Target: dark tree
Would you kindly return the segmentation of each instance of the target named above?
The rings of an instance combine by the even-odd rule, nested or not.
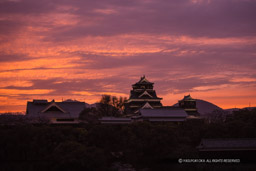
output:
[[[217,109],[211,112],[212,113],[207,114],[206,118],[209,123],[221,123],[225,122],[226,118],[228,114],[228,112],[223,110],[219,110]]]
[[[126,98],[120,97],[119,96],[119,100],[116,96],[106,95],[102,95],[102,97],[99,104],[97,106],[98,114],[101,116],[115,116],[117,117],[122,115],[123,113],[124,107],[124,103],[126,100]]]
[[[98,110],[97,112],[96,108],[86,108],[80,113],[79,118],[80,120],[85,121],[89,123],[95,124],[99,123],[98,117],[99,119]]]

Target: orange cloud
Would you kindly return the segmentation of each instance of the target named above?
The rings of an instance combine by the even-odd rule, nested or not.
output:
[[[92,3],[87,6],[86,1],[82,6],[87,10],[81,10],[80,4],[63,2],[59,4],[52,3],[54,9],[42,8],[40,12],[30,11],[26,8],[18,10],[3,8],[8,11],[1,16],[0,20],[7,23],[0,26],[11,25],[5,30],[8,34],[0,32],[0,80],[0,112],[9,109],[20,110],[22,105],[25,110],[26,101],[36,98],[41,98],[61,100],[70,98],[93,103],[99,100],[101,94],[109,94],[117,96],[127,96],[132,83],[138,79],[143,74],[150,75],[149,80],[165,84],[156,86],[159,96],[164,98],[163,103],[168,106],[175,103],[185,95],[191,93],[193,97],[208,100],[224,108],[235,107],[245,107],[248,103],[255,104],[255,72],[254,68],[255,58],[255,46],[256,42],[255,31],[251,23],[245,23],[250,18],[236,17],[235,25],[241,21],[241,32],[229,35],[233,28],[232,20],[223,22],[221,17],[205,26],[206,19],[198,9],[195,17],[189,11],[184,11],[184,5],[192,5],[190,9],[197,5],[199,10],[200,5],[211,1],[193,0],[180,6],[172,2],[167,2],[171,7],[173,3],[175,8],[170,12],[154,1],[138,1],[135,6],[127,6],[120,4],[107,5],[103,2],[96,4]],[[48,88],[34,88],[36,80],[45,80]],[[211,14],[209,10],[208,17],[218,16],[219,12]],[[179,22],[189,17],[189,22]],[[219,27],[220,19],[225,27]],[[87,80],[82,84],[76,84],[82,80]],[[234,11],[236,15],[245,14]],[[217,8],[226,12],[226,8]],[[246,35],[247,31],[254,30]]]
[[[41,89],[29,90],[25,90],[9,89],[0,89],[0,95],[10,95],[8,96],[23,94],[29,94],[27,95],[36,94],[47,94],[53,91],[54,90],[45,90]]]

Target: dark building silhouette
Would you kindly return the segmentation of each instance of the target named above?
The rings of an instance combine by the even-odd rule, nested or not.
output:
[[[187,113],[189,115],[191,115],[198,116],[199,114],[197,110],[196,104],[196,100],[191,97],[190,94],[186,96],[183,96],[185,97],[181,100],[179,100],[179,107],[184,109]]]
[[[256,159],[256,139],[243,139],[239,138],[237,139],[202,139],[198,147],[197,148],[199,152],[200,157],[205,158],[226,159],[237,159],[237,158],[241,160],[241,162],[251,162],[255,163]]]
[[[138,114],[140,109],[148,108],[151,109],[158,108],[162,107],[162,106],[161,102],[162,98],[157,97],[155,90],[153,89],[153,85],[154,83],[148,81],[144,75],[138,82],[132,85],[132,89],[133,88],[130,92],[130,96],[126,103],[125,104],[125,113],[128,114]]]
[[[139,113],[140,113],[141,118],[143,121],[156,122],[181,122],[185,121],[187,117],[187,113],[183,110],[185,109],[174,107],[160,107],[162,108],[148,109],[140,109]]]
[[[85,104],[86,103],[73,100],[68,100],[61,102],[55,102],[54,100],[50,102],[46,100],[33,100],[32,102],[28,100],[27,104],[26,115],[32,117],[40,118],[44,118],[44,117],[49,119],[51,123],[74,123],[78,122],[79,115],[81,111],[85,110]]]

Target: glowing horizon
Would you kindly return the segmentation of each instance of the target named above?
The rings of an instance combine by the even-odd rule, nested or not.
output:
[[[173,105],[185,95],[191,94],[193,98],[205,100],[225,109],[227,108],[256,106],[256,37],[255,10],[256,2],[252,0],[244,1],[209,1],[183,0],[185,1],[133,0],[128,2],[106,1],[99,0],[91,2],[79,1],[55,1],[45,0],[40,2],[31,0],[2,0],[0,6],[0,113],[9,112],[26,111],[26,102],[35,99],[45,99],[49,100],[76,99],[90,104],[99,101],[101,94],[108,94],[128,97],[132,84],[138,81],[141,76],[145,74],[150,81],[155,83],[155,89],[158,96],[163,98],[163,105]]]

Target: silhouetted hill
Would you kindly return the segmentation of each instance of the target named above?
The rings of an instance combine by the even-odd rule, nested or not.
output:
[[[243,108],[237,108],[223,109],[229,113],[232,113],[233,111],[237,111],[245,109],[250,110],[255,109],[256,107],[247,107]]]
[[[203,115],[209,113],[211,113],[215,110],[223,110],[223,109],[214,104],[207,101],[202,100],[198,99],[196,100],[198,111],[199,113]]]
[[[244,107],[246,108],[242,108],[245,109],[252,110],[256,108],[256,107]]]
[[[237,111],[241,109],[239,108],[232,108],[228,109],[223,109],[229,113],[232,113],[233,111]]]
[[[204,100],[196,99],[196,104],[198,111],[201,115],[203,115],[211,113],[215,110],[223,110],[223,109],[214,104]],[[178,106],[178,103],[177,103],[172,106]]]

